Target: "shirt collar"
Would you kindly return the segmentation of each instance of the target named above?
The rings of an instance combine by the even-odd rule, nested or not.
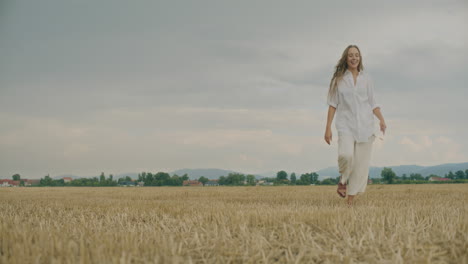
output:
[[[346,68],[345,75],[351,74],[352,75],[351,71],[347,69]],[[361,75],[362,74],[362,70],[360,71],[358,71],[358,75]]]

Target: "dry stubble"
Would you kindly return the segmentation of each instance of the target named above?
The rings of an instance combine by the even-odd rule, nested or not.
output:
[[[0,188],[0,263],[239,263],[268,263],[277,262],[300,263],[350,263],[354,262],[389,263],[468,263],[468,184],[449,184],[427,185],[370,185],[365,193],[357,197],[355,206],[351,209],[346,208],[343,199],[338,197],[333,186],[235,187],[190,187],[94,188],[82,187],[66,188]]]

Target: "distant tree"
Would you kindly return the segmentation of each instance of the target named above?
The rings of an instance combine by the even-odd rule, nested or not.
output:
[[[209,181],[209,179],[203,176],[202,176],[198,179],[201,183],[202,182],[203,185],[205,185],[205,183]]]
[[[138,181],[142,181],[145,182],[146,180],[146,172],[141,172],[143,173],[138,174]]]
[[[19,175],[21,174],[14,174],[13,176],[12,174],[12,179],[15,181],[20,181],[21,176]]]
[[[40,181],[40,185],[43,186],[53,186],[54,184],[54,183],[51,177],[49,176],[51,175],[47,175],[42,179],[41,177]]]
[[[392,184],[394,181],[396,175],[395,174],[391,168],[384,167],[384,168],[381,173],[381,177],[385,180],[384,181],[390,184]]]
[[[249,173],[246,177],[247,184],[253,186],[256,184],[256,180],[254,175],[250,174]]]
[[[315,172],[311,172],[313,173],[309,173],[301,174],[300,179],[297,181],[296,182],[297,185],[307,185],[314,184],[318,183],[318,179],[319,175]]]
[[[327,178],[321,181],[320,184],[325,185],[334,185],[338,183],[339,179],[339,176],[338,178]]]
[[[381,184],[382,183],[382,179],[380,178],[374,178],[372,180],[374,185],[375,184]]]
[[[461,170],[457,171],[456,170],[455,175],[456,179],[464,179],[465,175],[465,173]]]
[[[186,172],[184,175],[182,175],[181,179],[184,180],[189,180],[189,178]]]
[[[168,173],[164,172],[159,172],[154,175],[155,184],[156,186],[160,186],[169,185],[170,181],[170,175]]]
[[[287,180],[288,176],[288,174],[284,171],[283,170],[278,172],[277,171],[277,175],[276,177],[277,181],[280,181]]]
[[[176,174],[172,175],[169,179],[168,178],[167,185],[172,186],[179,186],[179,182],[181,186],[182,184],[181,180],[180,182],[180,177],[177,175]]]
[[[315,172],[314,171],[311,175],[311,179],[313,184],[317,183],[318,181],[319,175]]]
[[[294,172],[292,173],[291,174],[290,178],[291,184],[295,185],[297,180],[296,175]]]
[[[410,180],[424,180],[424,178],[421,174],[417,173],[411,173],[410,176]]]
[[[117,181],[117,184],[120,184],[128,182],[133,182],[131,177],[130,176],[126,176],[121,178],[120,177]],[[96,180],[97,182],[97,177]],[[94,186],[94,183],[93,184]],[[99,184],[100,186],[100,183]]]
[[[468,169],[466,169],[465,172],[465,179],[468,179]]]
[[[451,179],[455,179],[455,174],[451,171],[450,170],[447,176],[447,178]]]
[[[402,180],[407,180],[408,178],[409,177],[405,174],[404,173],[401,177]]]
[[[52,185],[54,186],[64,186],[65,184],[63,177],[62,179],[54,180],[55,184]]]
[[[298,185],[310,185],[312,181],[311,176],[309,173],[304,173],[306,174],[301,174],[301,175],[298,181],[297,182]]]
[[[226,178],[225,185],[244,185],[245,178],[246,178],[244,174],[238,173],[229,173],[227,177]]]
[[[99,179],[96,177],[94,177],[90,180],[93,180],[91,182],[91,186],[99,186]]]
[[[144,184],[146,186],[154,186],[155,184],[154,177],[153,179],[153,174],[151,173],[145,173],[145,177]]]
[[[107,185],[110,186],[115,186],[116,184],[116,183],[113,179],[113,174],[110,174],[107,180]]]
[[[100,183],[103,185],[105,182],[105,176],[103,171],[100,176]]]
[[[227,181],[226,176],[220,176],[219,181],[218,180],[219,185],[226,185],[227,183]]]

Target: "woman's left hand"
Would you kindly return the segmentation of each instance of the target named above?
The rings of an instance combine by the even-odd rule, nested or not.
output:
[[[387,127],[385,123],[385,121],[380,121],[380,129],[383,133],[385,136],[385,131]]]

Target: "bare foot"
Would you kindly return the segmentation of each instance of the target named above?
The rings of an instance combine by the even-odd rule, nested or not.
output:
[[[342,176],[340,176],[338,184],[337,193],[341,196],[339,197],[345,198],[346,196],[346,182],[345,184],[341,183],[341,180]]]
[[[348,207],[352,207],[353,205],[353,203],[354,195],[348,195],[347,203]]]

